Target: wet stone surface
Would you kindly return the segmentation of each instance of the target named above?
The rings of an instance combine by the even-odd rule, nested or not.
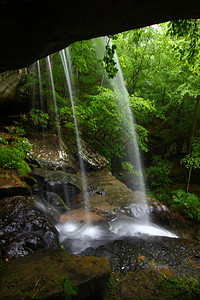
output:
[[[192,276],[200,280],[200,243],[196,241],[181,239],[175,239],[164,237],[144,237],[125,238],[111,242],[105,245],[102,245],[95,249],[91,248],[86,249],[80,254],[83,255],[101,256],[109,258],[113,270],[121,272],[130,271],[136,271],[154,268],[156,269],[160,269],[164,268],[174,272],[182,276],[186,276],[187,275]]]
[[[34,252],[39,249],[46,249],[51,248],[55,249],[59,247],[58,240],[58,232],[50,221],[36,206],[36,202],[38,199],[34,196],[15,196],[15,197],[0,199],[0,249],[1,247],[3,257],[23,256]]]

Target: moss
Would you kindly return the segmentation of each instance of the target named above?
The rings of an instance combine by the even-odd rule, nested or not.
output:
[[[196,278],[192,278],[186,279],[188,278],[174,277],[170,277],[166,275],[163,275],[163,277],[156,285],[158,291],[157,295],[160,299],[162,297],[165,299],[182,299],[180,298],[189,299],[199,299],[200,295],[200,285]]]
[[[0,286],[1,294],[0,299],[41,299],[57,296],[59,297],[50,299],[64,299],[64,295],[62,287],[66,287],[66,278],[68,278],[67,287],[72,286],[76,286],[78,290],[78,299],[86,299],[96,294],[101,295],[106,282],[110,273],[110,266],[108,261],[106,258],[86,257],[78,257],[74,255],[67,255],[63,251],[51,250],[46,251],[39,251],[33,254],[17,259],[13,259],[7,262],[3,262],[1,265],[0,274]],[[103,299],[97,297],[95,299]]]

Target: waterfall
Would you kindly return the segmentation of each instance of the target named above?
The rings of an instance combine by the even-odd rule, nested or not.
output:
[[[120,114],[122,117],[122,123],[125,131],[127,131],[131,141],[127,147],[128,155],[127,153],[128,160],[133,166],[135,171],[138,182],[132,186],[133,190],[140,190],[140,203],[135,204],[133,203],[132,207],[133,215],[135,210],[137,210],[137,217],[141,218],[143,221],[148,223],[149,219],[149,214],[146,196],[145,191],[145,185],[142,165],[139,148],[136,135],[135,125],[135,121],[133,116],[131,110],[128,97],[128,93],[125,84],[120,64],[117,56],[115,52],[114,58],[118,71],[115,78],[110,79],[110,83],[113,90],[116,96],[116,100]],[[104,55],[105,51],[105,45],[107,44],[111,45],[111,41],[106,40],[106,39],[102,37],[93,40],[95,45],[96,51],[98,55],[102,59]],[[137,204],[137,208],[133,207]],[[135,179],[133,177],[133,182]]]
[[[87,209],[88,207],[89,209],[89,203],[87,183],[86,174],[83,160],[81,156],[82,149],[82,145],[79,133],[78,123],[77,120],[75,107],[73,94],[72,89],[72,80],[71,82],[72,75],[71,62],[69,49],[66,49],[67,56],[68,60],[67,61],[65,51],[64,49],[60,51],[60,54],[66,79],[68,86],[71,104],[73,113],[75,127],[77,146],[77,150],[81,175],[84,192],[83,194],[84,196],[84,201]],[[68,64],[69,62],[69,66],[68,68]]]

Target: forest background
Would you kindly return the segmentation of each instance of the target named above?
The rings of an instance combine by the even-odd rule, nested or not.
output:
[[[103,60],[98,59],[94,44],[92,40],[77,42],[70,46],[71,61],[74,84],[74,92],[75,106],[81,138],[87,143],[88,147],[94,149],[106,157],[109,162],[109,167],[114,175],[131,187],[131,182],[137,174],[128,158],[128,144],[132,142],[128,130],[123,129],[120,116],[115,99],[116,95],[110,84],[110,79],[115,75],[116,67],[112,59],[115,49],[122,69],[131,107],[136,123],[137,136],[142,154],[147,193],[164,203],[172,210],[181,214],[185,219],[188,225],[199,226],[200,216],[200,188],[199,184],[200,174],[200,122],[199,103],[200,99],[199,60],[199,46],[200,24],[198,20],[189,20],[161,24],[121,33],[111,37],[113,46],[108,46]],[[29,113],[23,114],[20,121],[27,132],[33,129],[33,124],[36,130],[56,132],[56,123],[54,105],[51,100],[52,96],[49,80],[46,71],[46,62],[44,58],[40,63],[42,94],[39,88],[38,70],[35,65],[29,68],[28,79],[23,87],[32,93],[32,108]],[[76,152],[76,138],[74,121],[68,89],[59,52],[50,56],[53,73],[60,125],[63,138],[73,152]],[[17,169],[24,175],[29,170],[24,161],[26,154],[30,149],[28,143],[20,142],[19,136],[10,145],[1,135],[0,140],[4,146],[1,150],[1,168],[7,167]],[[18,130],[17,136],[26,134],[23,130]],[[21,162],[17,161],[20,156]],[[40,101],[42,97],[42,108]]]

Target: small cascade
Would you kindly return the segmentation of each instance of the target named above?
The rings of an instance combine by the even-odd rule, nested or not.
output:
[[[136,181],[136,184],[133,184],[132,189],[141,191],[140,203],[136,204],[140,206],[141,215],[139,216],[143,222],[149,223],[149,217],[147,201],[145,193],[145,185],[139,148],[136,135],[135,125],[135,121],[133,116],[131,110],[128,97],[128,93],[125,84],[120,64],[115,52],[114,58],[118,71],[115,78],[110,79],[110,83],[114,92],[115,92],[117,105],[118,105],[118,109],[122,118],[122,123],[125,131],[127,131],[131,141],[127,146],[127,157],[129,162],[133,165],[135,174],[134,175],[134,181]],[[106,44],[110,45],[111,41],[102,37],[103,38],[98,38],[93,40],[95,45],[97,54],[102,59],[105,52],[105,48]]]
[[[72,89],[72,79],[71,81],[72,76],[71,61],[70,56],[69,49],[66,49],[67,56],[68,60],[67,61],[65,51],[64,49],[60,51],[60,54],[66,79],[68,86],[71,104],[73,113],[75,127],[77,146],[77,150],[79,162],[80,169],[81,171],[81,175],[84,192],[84,200],[86,208],[89,208],[89,203],[87,183],[86,174],[83,160],[80,154],[81,154],[82,146],[80,137],[79,132],[78,124],[77,120],[75,107],[73,94]],[[68,68],[68,64],[69,62],[69,66]]]

